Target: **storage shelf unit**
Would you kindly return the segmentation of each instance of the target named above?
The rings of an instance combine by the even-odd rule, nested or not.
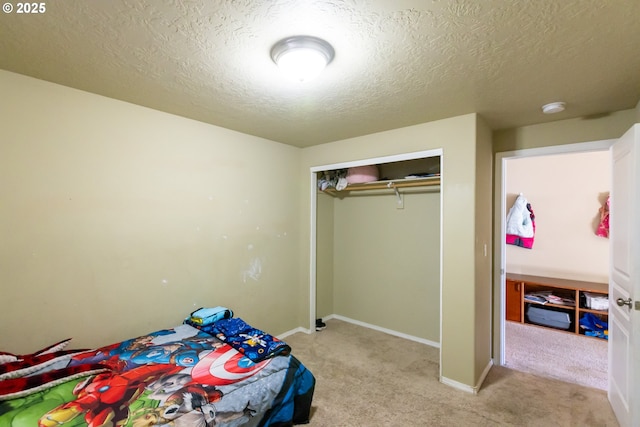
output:
[[[528,304],[550,307],[557,311],[569,313],[571,320],[571,325],[567,332],[584,335],[584,331],[579,327],[579,320],[584,313],[593,313],[606,322],[608,318],[608,310],[596,310],[586,307],[584,303],[586,293],[608,297],[608,284],[604,283],[589,282],[527,275],[506,273],[506,320],[524,323],[530,323],[526,317],[526,308]],[[549,291],[558,296],[575,300],[575,306],[547,302],[543,304],[525,300],[525,295],[532,293]]]

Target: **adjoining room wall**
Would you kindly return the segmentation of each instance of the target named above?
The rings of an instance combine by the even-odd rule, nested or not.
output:
[[[609,239],[597,236],[595,232],[600,218],[599,210],[605,203],[610,190],[610,156],[608,151],[584,152],[512,159],[507,161],[506,180],[507,205],[509,210],[521,192],[530,202],[535,215],[536,229],[533,249],[527,249],[512,245],[506,245],[506,260],[507,272],[598,282],[608,282],[609,260]]]
[[[202,306],[226,305],[246,320],[277,335],[306,323],[307,284],[299,282],[299,190],[297,176],[301,149],[0,70],[0,115],[2,122],[0,151],[0,279],[3,308],[0,312],[0,349],[15,352],[30,352],[61,339],[73,337],[73,348],[94,347],[178,324],[191,312]]]
[[[501,130],[493,132],[493,152],[495,153],[526,149],[612,139],[621,137],[637,120],[638,111],[634,109],[629,109],[600,115],[595,117],[586,117],[562,120],[546,123]]]

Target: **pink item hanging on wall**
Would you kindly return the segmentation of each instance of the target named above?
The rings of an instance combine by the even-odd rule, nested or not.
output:
[[[596,233],[597,236],[608,238],[609,236],[609,220],[610,200],[610,196],[608,196],[606,201],[604,205],[600,209],[600,221]]]

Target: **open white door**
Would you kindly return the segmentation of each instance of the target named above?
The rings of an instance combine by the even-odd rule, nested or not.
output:
[[[621,427],[640,426],[640,182],[640,124],[636,124],[612,145],[612,180],[610,218],[610,236],[611,258],[609,294],[610,303],[609,316],[609,386],[608,397]]]

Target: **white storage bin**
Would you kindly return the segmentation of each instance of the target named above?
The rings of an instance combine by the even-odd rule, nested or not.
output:
[[[587,292],[584,292],[586,303],[587,308],[598,310],[608,310],[609,306],[608,296],[600,294],[596,294]]]

